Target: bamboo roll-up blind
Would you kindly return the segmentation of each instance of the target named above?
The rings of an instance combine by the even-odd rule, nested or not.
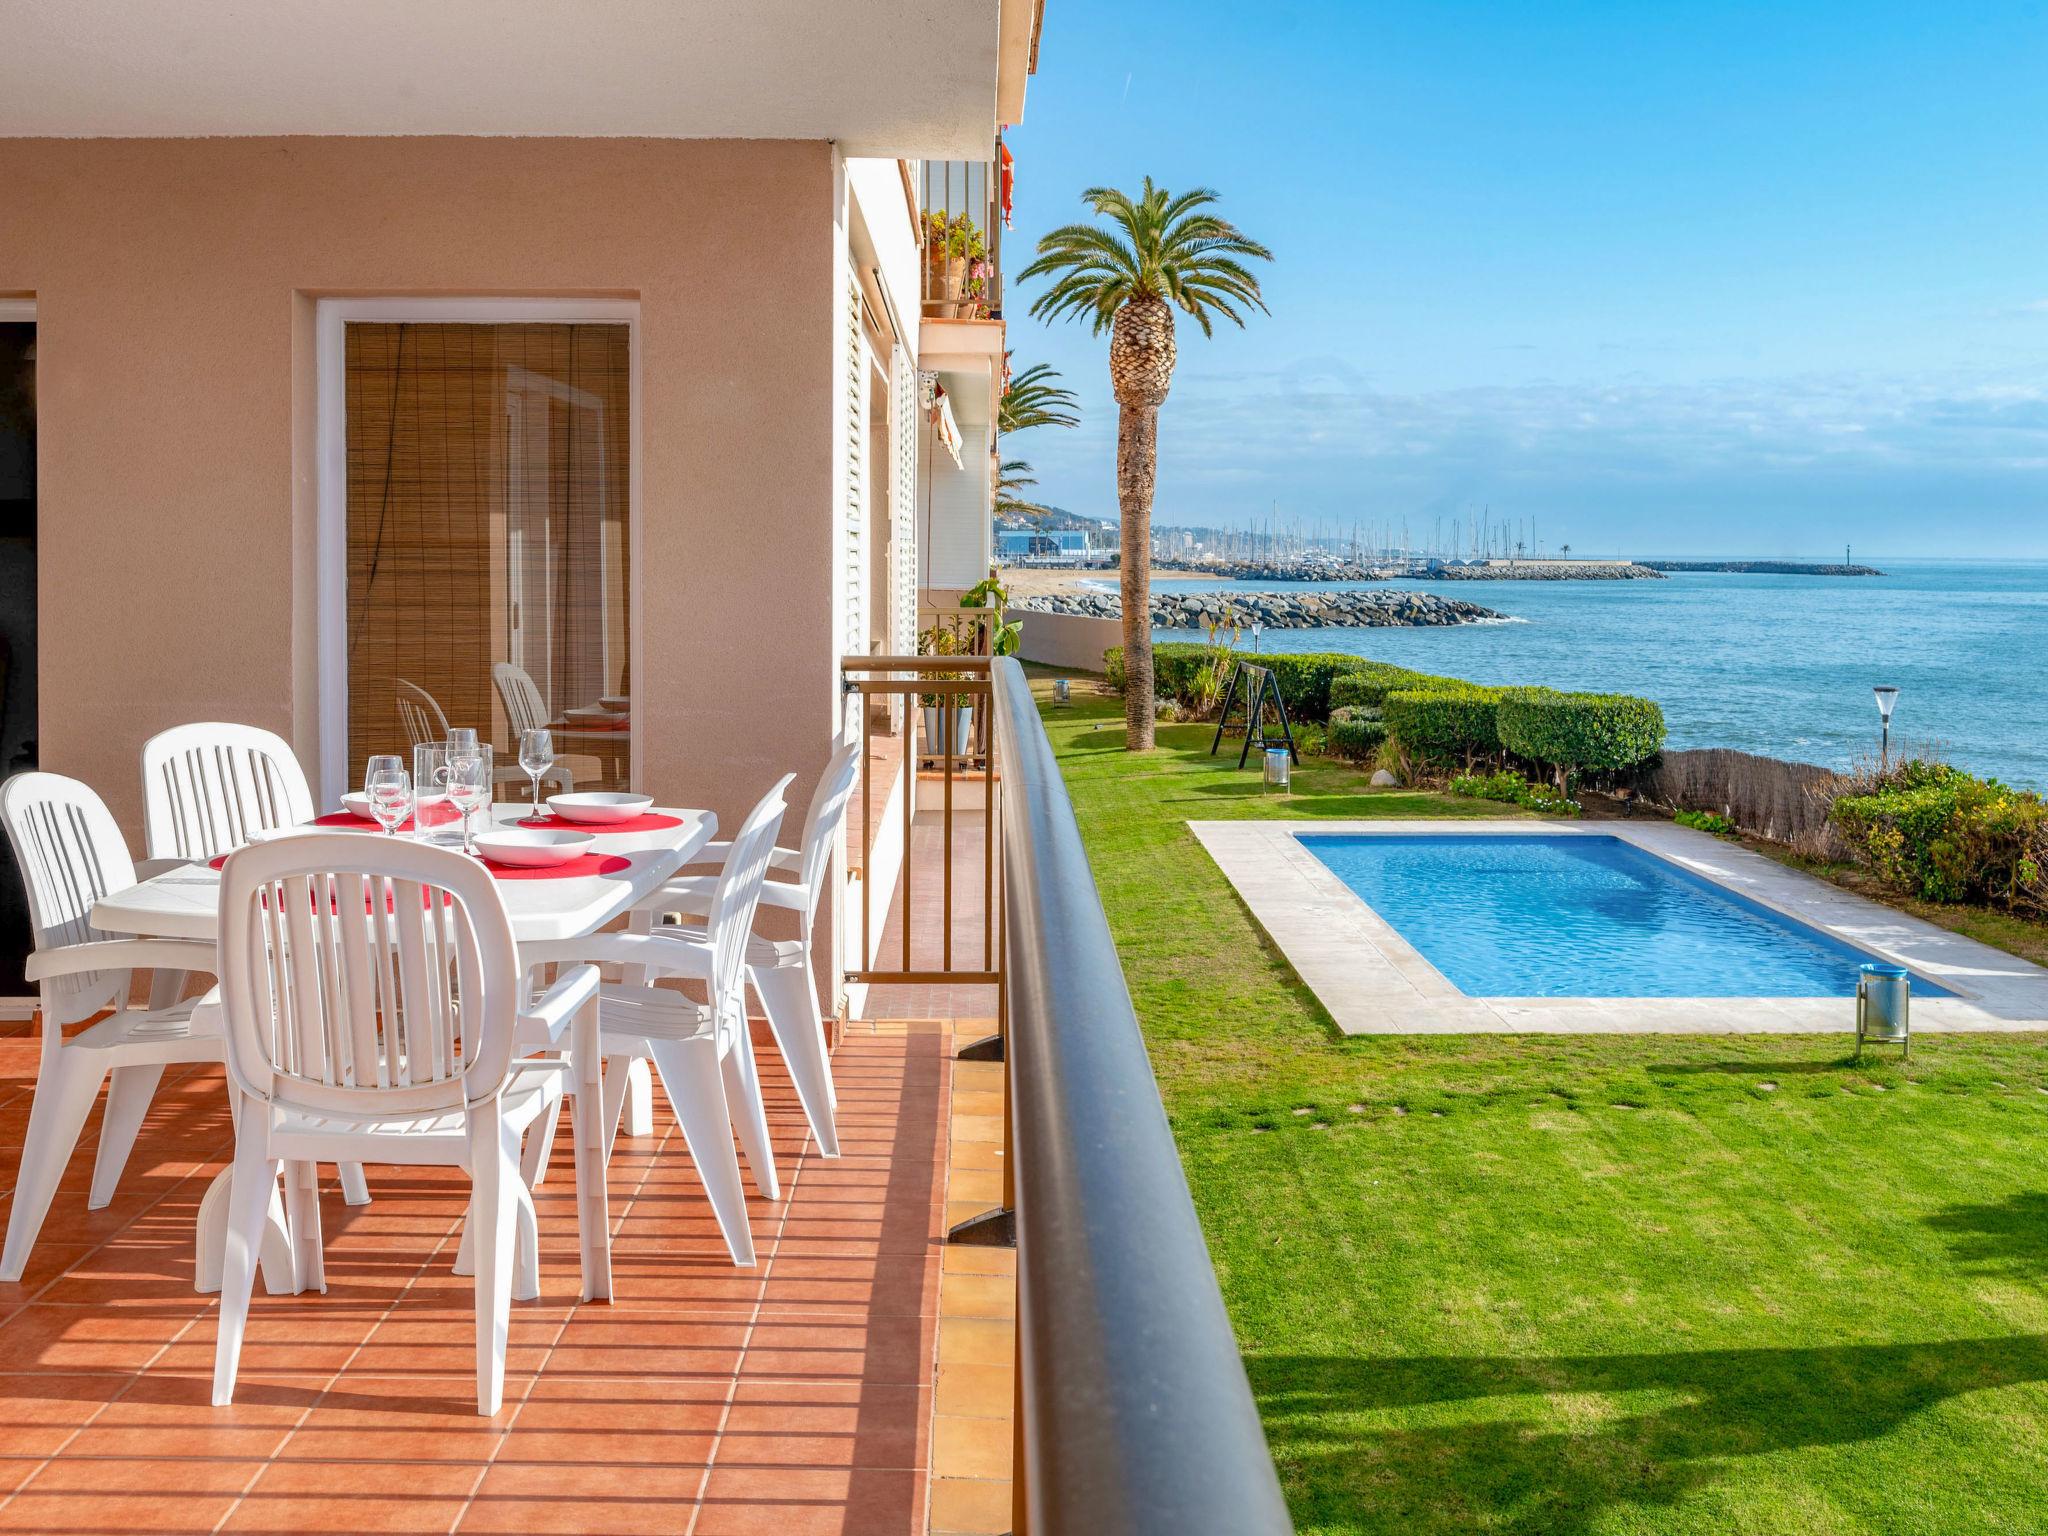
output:
[[[366,754],[407,748],[392,680],[405,679],[432,694],[453,726],[475,726],[508,759],[517,752],[492,681],[492,664],[509,660],[526,667],[553,713],[628,692],[629,330],[622,324],[351,323],[346,327],[347,609],[350,780],[359,779]],[[606,778],[623,776],[624,751],[605,755]]]

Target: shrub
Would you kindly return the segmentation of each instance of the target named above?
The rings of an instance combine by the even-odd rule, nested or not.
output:
[[[1501,691],[1497,719],[1500,744],[1517,757],[1549,765],[1565,777],[1585,771],[1612,772],[1653,757],[1662,747],[1666,730],[1660,708],[1652,701],[1634,696],[1559,692],[1541,688],[1514,688]]]
[[[1673,819],[1677,824],[1720,836],[1731,837],[1737,833],[1737,824],[1728,818],[1712,812],[1689,810],[1682,810],[1675,813]]]
[[[1387,694],[1383,710],[1386,732],[1406,755],[1439,764],[1456,761],[1468,766],[1477,758],[1497,756],[1501,745],[1495,718],[1501,690],[1462,683],[1443,682],[1416,689],[1396,689]]]
[[[1912,764],[1895,773],[1873,793],[1840,797],[1831,808],[1831,819],[1881,881],[1933,903],[1984,901],[2012,907],[2048,908],[2048,806],[2040,797],[1942,765]]]
[[[1357,762],[1375,759],[1386,736],[1386,726],[1378,710],[1355,706],[1340,706],[1332,710],[1325,738],[1325,750],[1329,755]]]
[[[1479,798],[1517,805],[1546,814],[1576,816],[1581,813],[1578,803],[1540,786],[1531,784],[1512,770],[1483,775],[1460,775],[1451,781],[1450,788],[1453,793],[1470,798]]]
[[[1310,721],[1327,720],[1331,706],[1330,690],[1335,677],[1366,664],[1360,658],[1336,653],[1267,653],[1249,657],[1238,651],[1235,659],[1265,666],[1272,670],[1291,719]],[[1212,647],[1194,642],[1167,642],[1154,645],[1155,694],[1189,704],[1196,694],[1203,670],[1214,655]],[[1121,646],[1105,650],[1105,669],[1110,685],[1120,691],[1125,685]]]
[[[1329,701],[1332,711],[1342,707],[1365,707],[1377,711],[1383,709],[1387,693],[1398,688],[1412,688],[1457,681],[1419,673],[1384,662],[1362,661],[1333,676],[1329,688]]]

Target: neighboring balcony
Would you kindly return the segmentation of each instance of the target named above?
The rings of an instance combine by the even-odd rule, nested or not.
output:
[[[919,200],[923,215],[922,314],[926,320],[1000,321],[1002,317],[1000,171],[995,161],[924,161],[920,168]]]

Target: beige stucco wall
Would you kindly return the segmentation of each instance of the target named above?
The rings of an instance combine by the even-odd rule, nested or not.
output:
[[[836,718],[832,585],[835,204],[831,148],[818,142],[446,139],[0,140],[0,292],[38,300],[42,765],[90,781],[140,839],[139,747],[152,732],[206,717],[250,721],[285,733],[313,771],[317,754],[313,300],[348,294],[581,295],[638,299],[642,412],[636,732],[644,738],[642,787],[662,799],[715,808],[730,827],[777,773],[795,768],[794,830]]]
[[[1104,669],[1104,652],[1110,647],[1122,645],[1122,621],[1079,615],[1069,615],[1013,610],[1011,616],[1021,621],[1020,653],[1024,659],[1064,668],[1100,674]]]

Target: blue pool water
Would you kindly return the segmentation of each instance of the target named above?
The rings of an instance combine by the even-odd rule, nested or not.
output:
[[[1466,995],[1478,997],[1850,997],[1859,966],[1874,957],[1609,836],[1303,834],[1298,840]],[[1923,995],[1945,995],[1916,975],[1913,989]]]

